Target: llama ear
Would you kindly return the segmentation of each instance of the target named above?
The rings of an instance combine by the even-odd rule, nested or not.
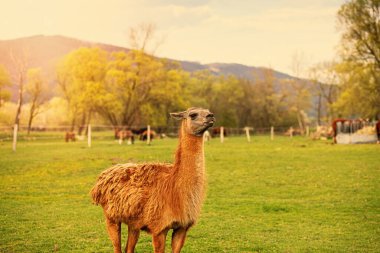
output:
[[[183,119],[186,112],[184,111],[185,112],[170,113],[170,116],[175,119],[177,120],[181,120]]]

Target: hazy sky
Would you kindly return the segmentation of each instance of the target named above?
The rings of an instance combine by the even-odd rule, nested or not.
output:
[[[336,13],[343,0],[187,0],[33,0],[6,0],[1,3],[0,39],[10,39],[38,34],[51,35],[62,35],[90,41],[106,43],[128,47],[128,28],[143,23],[154,23],[157,27],[157,38],[165,38],[163,44],[156,50],[156,55],[181,60],[197,61],[203,63],[224,62],[269,67],[291,74],[291,63],[293,55],[300,51],[305,57],[306,65],[333,59],[339,42],[339,34],[336,27]]]

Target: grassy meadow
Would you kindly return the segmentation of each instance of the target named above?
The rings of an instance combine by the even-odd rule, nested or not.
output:
[[[206,144],[206,163],[208,179],[207,198],[198,224],[190,230],[183,252],[369,252],[380,252],[380,145],[333,145],[326,141],[314,141],[301,137],[276,137],[273,142],[266,136],[254,136],[250,144],[242,137],[228,137],[222,145],[216,138]],[[62,140],[19,141],[16,153],[12,151],[10,141],[0,141],[0,252],[112,252],[112,247],[106,231],[102,211],[99,206],[92,205],[89,192],[100,172],[115,163],[157,161],[168,162],[172,160],[177,140],[173,139],[155,140],[150,147],[138,140],[134,146],[120,145],[112,139],[97,139],[92,142],[92,148],[87,148],[87,142],[66,143]],[[136,252],[153,252],[149,235],[142,232]],[[167,238],[167,252],[170,252],[169,234]],[[122,237],[126,238],[126,228],[124,224]]]

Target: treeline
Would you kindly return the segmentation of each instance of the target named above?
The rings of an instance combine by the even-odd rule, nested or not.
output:
[[[272,70],[266,69],[258,76],[253,76],[249,79],[240,79],[235,76],[216,76],[209,71],[187,72],[182,69],[179,63],[155,57],[147,52],[147,45],[152,37],[154,28],[149,25],[131,30],[131,40],[135,50],[115,52],[110,53],[98,48],[80,48],[66,55],[57,66],[55,81],[59,89],[59,98],[54,98],[49,101],[46,100],[46,93],[51,93],[40,69],[27,70],[27,57],[22,54],[14,58],[14,65],[17,73],[12,82],[18,86],[18,103],[11,109],[16,111],[15,124],[27,121],[30,129],[32,123],[37,116],[46,124],[46,119],[56,118],[55,123],[70,125],[70,129],[81,133],[84,127],[90,123],[129,127],[146,125],[169,126],[175,123],[169,119],[169,112],[183,110],[189,107],[202,107],[210,109],[217,115],[217,125],[228,127],[240,127],[299,126],[302,130],[309,122],[307,114],[311,107],[310,82],[300,79],[282,81],[275,78]],[[28,119],[21,113],[24,102],[28,102],[29,115]]]
[[[272,70],[266,70],[263,78],[253,78],[249,80],[239,79],[234,76],[216,76],[207,71],[189,73],[181,69],[178,63],[153,57],[140,50],[108,53],[98,48],[80,48],[67,55],[62,61],[57,70],[57,80],[63,96],[68,102],[70,121],[73,129],[77,126],[89,124],[95,114],[99,115],[108,123],[114,126],[153,125],[167,126],[171,124],[169,117],[170,112],[181,110],[191,106],[195,106],[208,108],[217,115],[217,121],[219,125],[234,127],[252,126],[256,127],[297,124],[297,109],[288,109],[296,106],[294,100],[296,96],[287,89],[283,89],[280,81],[275,79]],[[309,96],[304,96],[304,100],[310,100]]]
[[[115,127],[120,126],[140,126],[150,124],[156,126],[169,126],[174,123],[169,117],[170,112],[183,110],[189,107],[201,107],[208,108],[217,115],[217,125],[222,125],[228,127],[240,127],[297,126],[304,127],[308,122],[306,110],[310,110],[310,85],[305,80],[297,79],[282,81],[275,78],[272,69],[267,69],[258,77],[254,76],[250,79],[240,79],[234,76],[217,76],[206,70],[191,73],[184,71],[177,62],[161,59],[148,54],[141,50],[134,50],[108,53],[100,48],[79,48],[64,57],[57,66],[55,80],[60,90],[53,92],[62,99],[54,98],[48,101],[47,94],[52,92],[49,87],[41,69],[19,69],[14,81],[19,88],[19,102],[11,109],[16,111],[16,124],[20,123],[21,111],[23,111],[23,122],[27,122],[30,128],[35,118],[45,114],[45,119],[48,111],[55,111],[49,114],[49,118],[56,117],[55,121],[70,125],[71,130],[82,131],[84,126],[91,123],[111,125]],[[2,68],[4,86],[10,82],[5,70]],[[11,96],[7,93],[3,92],[3,102]],[[21,110],[26,103],[28,110]]]

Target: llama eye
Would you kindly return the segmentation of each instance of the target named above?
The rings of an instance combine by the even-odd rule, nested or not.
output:
[[[199,115],[197,113],[193,113],[189,115],[192,120],[197,119],[195,118]]]

